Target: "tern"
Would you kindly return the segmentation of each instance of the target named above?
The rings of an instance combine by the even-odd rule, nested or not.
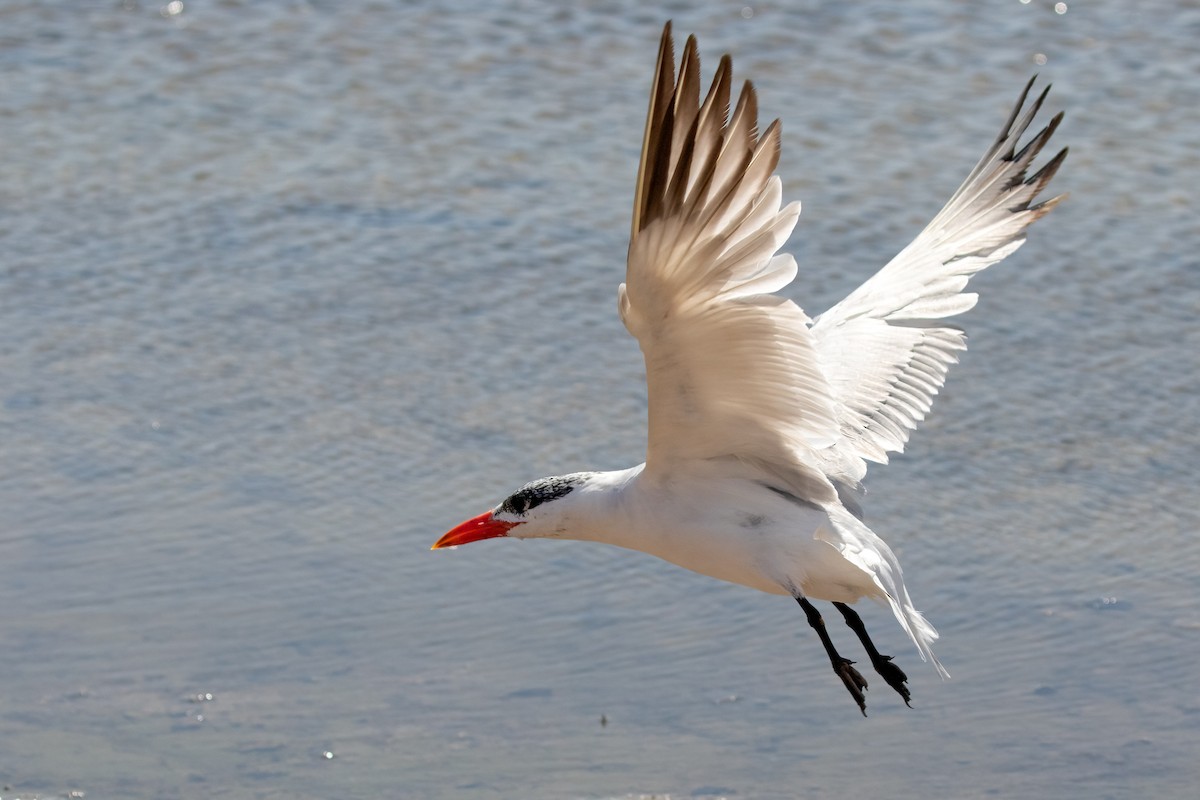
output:
[[[814,600],[832,602],[861,643],[874,669],[911,707],[906,673],[879,652],[851,604],[864,597],[888,606],[921,655],[945,678],[950,676],[931,650],[939,635],[911,601],[896,554],[865,523],[861,505],[867,461],[886,464],[925,416],[965,343],[965,332],[945,320],[973,308],[978,296],[963,291],[972,275],[1012,254],[1025,242],[1025,230],[1066,196],[1035,202],[1068,154],[1065,148],[1030,174],[1031,166],[1062,120],[1061,112],[1020,147],[1020,140],[1040,109],[1049,87],[1025,108],[1035,78],[1029,81],[998,137],[934,220],[881,270],[828,311],[811,319],[792,301],[776,294],[798,274],[793,256],[779,252],[799,219],[799,202],[782,205],[779,120],[758,132],[756,91],[747,80],[730,115],[732,58],[723,56],[702,102],[697,41],[689,36],[676,74],[670,21],[662,32],[637,178],[625,282],[618,287],[619,316],[642,350],[648,387],[648,440],[644,463],[625,470],[581,472],[542,478],[523,485],[498,505],[450,530],[432,546],[436,550],[496,537],[590,540],[644,552],[704,575],[795,599],[820,638],[834,670],[865,716],[867,680],[836,649]]]

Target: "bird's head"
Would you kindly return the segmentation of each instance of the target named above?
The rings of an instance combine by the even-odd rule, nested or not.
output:
[[[456,546],[495,537],[532,538],[566,538],[572,492],[586,484],[593,473],[576,473],[569,475],[543,478],[527,483],[491,510],[465,521],[442,536],[431,548],[436,549]]]

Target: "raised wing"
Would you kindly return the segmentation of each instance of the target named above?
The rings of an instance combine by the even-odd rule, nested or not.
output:
[[[888,452],[901,452],[911,431],[925,417],[959,351],[966,348],[964,331],[942,320],[973,308],[978,296],[963,291],[970,276],[1012,254],[1025,242],[1025,229],[1064,198],[1064,194],[1034,205],[1034,200],[1055,174],[1068,152],[1065,148],[1028,178],[1027,170],[1062,120],[1061,112],[1017,151],[1018,142],[1043,104],[1049,86],[1022,112],[1034,80],[1030,81],[997,139],[946,205],[921,233],[886,266],[846,298],[813,321],[812,332],[835,399],[841,440],[823,454],[826,472],[840,482],[854,487],[866,472],[865,459],[886,464]]]
[[[724,463],[750,472],[814,503],[833,500],[835,489],[816,465],[815,451],[832,446],[839,436],[830,390],[820,367],[806,316],[794,303],[770,294],[791,282],[797,271],[793,257],[776,254],[798,221],[799,204],[781,208],[781,183],[773,173],[778,160],[780,129],[776,120],[759,136],[755,90],[746,83],[729,118],[731,63],[727,55],[721,61],[707,96],[700,102],[699,65],[695,38],[687,39],[676,82],[670,23],[663,32],[639,169],[626,280],[619,290],[619,311],[628,330],[639,340],[646,364],[649,399],[648,473],[685,470],[688,462]]]

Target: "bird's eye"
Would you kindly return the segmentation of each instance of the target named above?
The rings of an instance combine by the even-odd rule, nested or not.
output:
[[[508,498],[502,505],[505,510],[516,515],[524,515],[530,508],[530,500],[527,495],[515,494]]]

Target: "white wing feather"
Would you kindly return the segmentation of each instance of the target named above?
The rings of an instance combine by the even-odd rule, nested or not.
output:
[[[832,446],[840,434],[830,391],[817,356],[807,317],[794,303],[770,294],[791,282],[797,271],[793,257],[776,254],[797,223],[799,204],[781,207],[781,184],[773,174],[780,150],[777,120],[759,137],[755,94],[747,82],[731,119],[728,115],[730,61],[723,58],[703,105],[699,101],[698,62],[694,37],[687,41],[676,85],[669,27],[664,32],[649,113],[637,189],[626,280],[619,290],[619,310],[626,327],[639,341],[646,363],[649,403],[649,431],[646,473],[666,476],[686,462],[727,460],[733,468],[746,470],[815,503],[832,502],[837,492],[819,468],[815,451]]]
[[[978,296],[963,291],[970,276],[1010,255],[1025,242],[1025,229],[1065,196],[1032,204],[1066,157],[1065,148],[1030,177],[1025,173],[1061,121],[1060,112],[1018,152],[1018,141],[1040,108],[1048,87],[1022,115],[1031,80],[993,145],[941,211],[913,241],[872,278],[813,322],[812,332],[835,399],[841,440],[822,455],[825,473],[847,488],[856,488],[866,470],[865,459],[886,464],[888,452],[901,452],[914,427],[923,420],[959,351],[966,349],[965,333],[941,320],[970,310]]]

